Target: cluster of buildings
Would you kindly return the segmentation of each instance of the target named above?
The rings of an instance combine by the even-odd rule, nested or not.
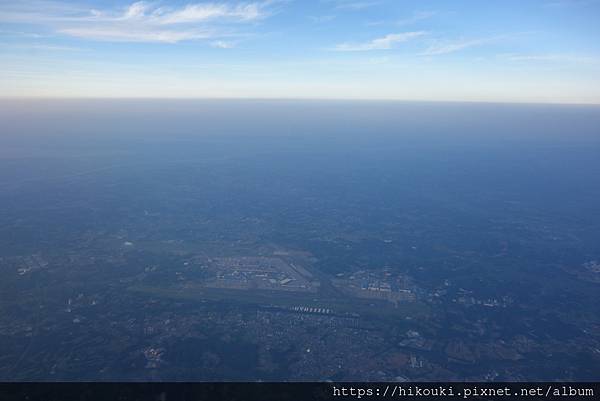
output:
[[[472,296],[468,295],[470,292],[460,288],[459,292],[459,296],[451,300],[456,303],[468,306],[478,305],[488,307],[501,307],[505,308],[513,303],[513,299],[508,296],[503,296],[499,298],[493,298],[479,299]]]
[[[333,310],[326,308],[322,308],[303,306],[294,306],[290,308],[291,311],[303,313],[310,313],[327,314],[331,314]]]
[[[48,266],[48,262],[39,255],[37,254],[27,256],[12,258],[14,263],[18,266],[17,273],[22,276],[33,271],[46,268]]]
[[[347,276],[342,273],[338,274],[336,279],[332,280],[333,285],[340,289],[351,296],[361,298],[382,299],[393,303],[402,302],[411,302],[416,300],[414,287],[406,276],[395,274],[388,270],[378,271],[367,271],[361,270]]]
[[[212,288],[245,289],[276,290],[310,292],[316,291],[317,283],[311,280],[312,275],[304,269],[277,257],[237,257],[215,258],[209,260],[209,268],[214,274],[213,278],[206,281],[205,285]]]

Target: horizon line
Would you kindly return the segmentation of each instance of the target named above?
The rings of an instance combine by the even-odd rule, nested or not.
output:
[[[4,96],[0,95],[0,101],[63,101],[93,101],[95,100],[130,101],[134,100],[139,101],[274,101],[289,102],[293,101],[324,102],[370,102],[393,103],[421,103],[466,104],[529,105],[584,106],[600,106],[600,102],[529,101],[487,100],[447,99],[442,100],[426,99],[384,98],[353,98],[319,97],[203,97],[199,97],[186,96],[178,97],[174,96],[158,97],[114,96]]]

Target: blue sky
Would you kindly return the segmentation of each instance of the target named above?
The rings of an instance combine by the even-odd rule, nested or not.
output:
[[[147,1],[0,1],[0,96],[69,97],[186,97],[390,99],[411,100],[582,103],[600,103],[600,0],[439,1],[367,0]]]

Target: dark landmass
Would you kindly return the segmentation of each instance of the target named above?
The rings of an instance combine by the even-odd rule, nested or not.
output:
[[[334,102],[140,102],[132,112],[133,101],[38,102],[5,105],[0,114],[4,122],[0,139],[0,380],[499,380],[600,380],[600,272],[600,109],[592,107]]]

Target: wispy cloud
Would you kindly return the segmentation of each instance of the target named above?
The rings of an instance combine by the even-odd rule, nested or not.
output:
[[[325,0],[326,2],[334,4],[336,9],[343,10],[351,10],[356,11],[361,10],[375,6],[380,5],[382,0]]]
[[[324,23],[329,22],[335,19],[337,17],[334,15],[323,15],[319,16],[310,16],[308,17],[312,22],[317,23]]]
[[[221,3],[211,2],[190,4],[177,8],[159,6],[155,3],[141,1],[135,2],[124,8],[103,10],[91,9],[86,10],[74,7],[70,9],[66,3],[52,3],[52,7],[34,9],[29,3],[20,7],[14,6],[4,9],[0,5],[0,21],[9,22],[18,22],[23,21],[47,25],[64,34],[84,38],[99,40],[141,42],[157,42],[174,43],[187,40],[215,38],[219,36],[227,36],[232,32],[223,31],[222,24],[238,24],[252,22],[268,17],[272,11],[270,7],[276,0],[265,0],[248,3]],[[219,23],[219,31],[212,25]]]
[[[200,22],[217,19],[228,19],[240,22],[254,20],[265,17],[266,13],[264,9],[265,3],[261,3],[239,4],[234,6],[226,4],[204,3],[199,4],[190,4],[181,9],[170,12],[165,12],[160,8],[154,11],[152,17],[156,18],[159,24],[174,24]]]
[[[517,62],[524,62],[561,63],[586,64],[596,64],[600,63],[600,57],[594,56],[570,54],[503,54],[498,57],[507,60]]]
[[[223,49],[229,49],[235,47],[234,43],[226,41],[221,40],[217,40],[210,43],[211,47],[213,47]]]
[[[491,42],[494,39],[488,38],[483,38],[479,39],[472,39],[460,40],[449,42],[442,42],[436,43],[428,47],[427,49],[420,53],[420,55],[425,56],[431,56],[447,54],[453,53],[464,50],[470,48],[478,46]]]
[[[108,26],[106,27],[90,27],[85,26],[81,27],[60,29],[59,32],[73,36],[83,38],[98,40],[122,42],[152,42],[175,43],[186,40],[203,39],[214,38],[215,34],[211,32],[204,32],[198,29],[188,30],[164,30],[144,29],[129,27]]]
[[[67,51],[69,52],[74,51],[83,51],[87,49],[69,46],[49,45],[50,44],[29,43],[10,43],[8,44],[0,44],[0,47],[9,48],[17,50],[21,50],[46,51],[54,51],[58,52]]]
[[[23,38],[32,38],[37,39],[42,38],[45,36],[44,35],[36,33],[30,32],[16,31],[4,30],[0,30],[0,36],[14,37]]]
[[[600,1],[598,0],[553,0],[543,3],[544,7],[553,8],[557,8],[576,7],[592,5],[598,4]]]
[[[384,50],[389,50],[393,48],[395,44],[405,42],[426,35],[426,32],[422,31],[416,31],[410,32],[389,34],[385,36],[371,40],[372,41],[361,43],[342,43],[335,46],[333,50],[338,51],[361,51]]]
[[[397,21],[397,25],[401,26],[413,24],[420,21],[428,19],[436,15],[436,11],[415,11],[410,17],[403,19]]]

